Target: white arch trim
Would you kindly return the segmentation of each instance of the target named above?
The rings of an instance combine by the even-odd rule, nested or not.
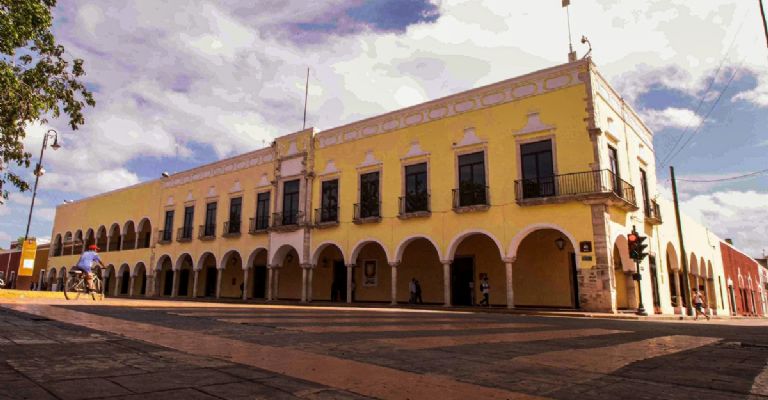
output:
[[[117,271],[117,276],[121,278],[125,270],[127,270],[129,273],[130,276],[130,265],[126,263],[121,263],[119,268]]]
[[[290,253],[291,249],[297,252],[298,256],[301,263],[301,257],[299,251],[292,245],[287,243],[280,246],[275,252],[272,257],[271,265],[276,265],[281,266],[285,257]]]
[[[173,265],[173,270],[176,271],[180,270],[182,265],[183,259],[187,256],[189,256],[190,261],[192,269],[196,268],[195,267],[195,263],[194,258],[190,253],[184,252],[177,258]]]
[[[424,239],[430,242],[436,251],[438,256],[439,261],[443,259],[440,247],[434,240],[426,235],[412,235],[403,239],[398,245],[396,249],[395,262],[399,263],[402,262],[402,258],[405,250],[409,244],[416,240],[420,239]]]
[[[481,234],[491,238],[494,242],[499,250],[499,254],[501,258],[505,258],[504,253],[503,247],[500,241],[491,233],[485,230],[479,229],[470,229],[462,232],[453,238],[449,245],[445,254],[446,256],[446,261],[451,261],[454,259],[455,253],[458,247],[464,239],[472,235],[477,234]]]
[[[350,257],[347,261],[348,265],[356,263],[360,252],[364,246],[370,243],[376,243],[381,246],[385,253],[385,256],[388,262],[392,261],[392,258],[388,249],[382,242],[377,239],[373,238],[367,238],[357,242],[353,248],[352,252],[350,253]]]
[[[215,264],[214,264],[216,268],[218,268],[218,264],[216,261],[216,255],[209,251],[205,251],[199,258],[194,269],[200,271],[203,267],[203,263],[207,257],[209,255],[213,256]]]
[[[170,255],[166,254],[163,254],[163,255],[159,257],[157,262],[154,268],[155,271],[161,271],[162,269],[163,261],[167,258],[170,262],[171,260],[171,266],[173,270],[173,261]]]
[[[312,265],[318,265],[320,256],[324,250],[330,246],[335,246],[339,251],[342,255],[342,259],[346,259],[344,255],[343,247],[336,242],[330,241],[325,241],[318,245],[312,253],[311,262]]]
[[[243,269],[248,269],[252,267],[256,257],[260,254],[261,251],[266,252],[267,256],[267,263],[269,263],[268,255],[269,255],[268,249],[264,247],[258,247],[251,251],[251,252],[248,258],[247,263],[243,264]]]
[[[131,276],[135,277],[139,276],[139,272],[140,268],[139,267],[141,266],[144,272],[145,277],[147,273],[146,263],[139,261],[134,267],[131,272]]]

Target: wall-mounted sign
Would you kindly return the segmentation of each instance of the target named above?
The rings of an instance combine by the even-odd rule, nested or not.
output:
[[[592,242],[590,241],[581,241],[579,245],[580,249],[580,252],[584,253],[588,253],[592,252]]]
[[[591,261],[593,260],[592,256],[584,255],[581,257],[582,261]]]
[[[18,276],[32,276],[34,268],[34,265],[37,247],[36,243],[36,239],[28,239],[23,242],[20,263],[18,271]]]

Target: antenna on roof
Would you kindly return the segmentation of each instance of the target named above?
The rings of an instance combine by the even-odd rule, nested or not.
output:
[[[570,19],[569,7],[570,5],[570,0],[562,0],[562,8],[566,8],[568,28],[569,45],[568,62],[576,62],[577,58],[576,52],[573,50],[571,34]]]
[[[307,108],[308,90],[308,86],[309,72],[310,70],[308,66],[307,71],[307,73],[305,87],[305,99],[304,110],[303,125],[302,130],[306,129],[306,116]]]

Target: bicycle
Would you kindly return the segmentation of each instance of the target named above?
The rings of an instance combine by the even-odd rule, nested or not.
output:
[[[98,273],[99,269],[95,268],[93,275],[93,290],[89,290],[83,271],[74,268],[69,272],[69,276],[64,286],[64,295],[67,300],[77,300],[81,293],[90,294],[93,300],[102,300],[104,296],[103,293],[103,285]]]

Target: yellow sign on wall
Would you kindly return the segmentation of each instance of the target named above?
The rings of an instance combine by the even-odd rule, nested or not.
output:
[[[18,276],[32,276],[33,272],[36,253],[37,248],[36,239],[30,239],[23,242],[21,255],[20,264],[18,271]]]

